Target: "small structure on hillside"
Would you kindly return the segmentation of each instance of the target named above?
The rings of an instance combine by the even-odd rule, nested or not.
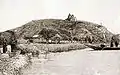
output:
[[[43,42],[43,37],[41,35],[35,34],[37,35],[29,36],[24,37],[25,40],[28,40],[27,44],[28,43],[38,43]]]
[[[67,18],[67,19],[64,20],[71,21],[76,21],[77,20],[75,16],[74,15],[69,13],[69,14]]]
[[[38,38],[40,36],[38,35],[34,35],[33,38]]]
[[[50,40],[55,41],[56,44],[60,43],[60,42],[62,38],[59,34],[54,34],[56,35],[50,38],[52,39]]]

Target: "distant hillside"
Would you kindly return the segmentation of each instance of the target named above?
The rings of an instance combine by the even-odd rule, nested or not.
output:
[[[44,19],[42,20],[33,20],[30,22],[29,22],[26,24],[20,27],[13,29],[19,37],[19,38],[22,37],[30,37],[34,35],[37,35],[42,29],[46,27],[46,28],[50,28],[54,29],[58,31],[63,35],[68,36],[66,37],[70,37],[70,32],[72,32],[72,36],[78,39],[84,38],[86,35],[90,35],[94,37],[95,38],[94,41],[97,42],[101,42],[105,41],[104,37],[105,37],[107,42],[111,41],[110,40],[110,38],[113,34],[106,29],[108,28],[104,28],[106,27],[93,23],[84,21],[77,21],[77,23],[76,23],[73,21],[69,21],[58,19]]]

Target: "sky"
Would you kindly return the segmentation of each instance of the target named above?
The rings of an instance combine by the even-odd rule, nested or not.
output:
[[[50,19],[48,18],[57,19],[66,19],[69,13],[70,13],[74,14],[77,18],[77,20],[81,20],[93,22],[99,24],[103,23],[101,24],[106,27],[107,27],[107,29],[114,33],[120,33],[120,27],[119,29],[120,21],[120,0],[0,0],[0,31],[4,31],[10,29],[18,27],[25,24],[26,23],[32,20],[41,19]]]

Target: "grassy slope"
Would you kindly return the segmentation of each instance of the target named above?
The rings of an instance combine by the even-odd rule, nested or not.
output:
[[[104,41],[103,36],[104,33],[108,42],[113,34],[107,30],[108,29],[103,26],[89,22],[83,21],[77,21],[77,23],[75,26],[74,22],[67,21],[59,19],[45,19],[41,20],[33,20],[30,22],[29,22],[26,24],[20,27],[13,29],[17,34],[20,38],[21,37],[27,36],[27,37],[35,35],[39,33],[42,29],[43,28],[45,27],[55,29],[62,33],[63,34],[67,35],[69,37],[70,34],[68,33],[67,32],[71,32],[71,28],[73,31],[73,37],[77,37],[79,40],[82,36],[83,37],[88,34],[93,36],[95,37],[95,41],[99,42],[99,40],[102,41],[100,40]],[[66,34],[65,32],[66,31]]]

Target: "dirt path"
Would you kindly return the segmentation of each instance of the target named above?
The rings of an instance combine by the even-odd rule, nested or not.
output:
[[[49,61],[46,60],[36,59],[33,60],[34,62],[31,68],[32,69],[30,69],[23,74],[26,75],[120,75],[120,51],[89,51],[89,49],[85,49],[87,50],[80,50],[68,52],[58,53],[49,55]]]

